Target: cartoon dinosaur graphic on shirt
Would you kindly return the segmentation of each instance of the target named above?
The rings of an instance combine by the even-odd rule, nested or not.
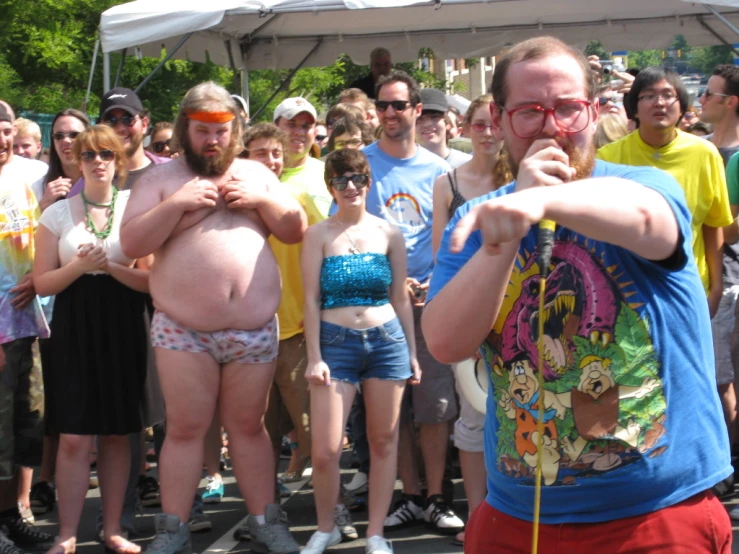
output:
[[[532,360],[538,360],[537,340],[539,317],[544,317],[544,375],[547,380],[557,379],[572,364],[573,336],[587,337],[594,343],[608,344],[612,339],[612,333],[619,307],[617,296],[618,292],[612,278],[603,267],[595,262],[588,251],[578,243],[559,243],[552,256],[552,269],[547,280],[544,313],[539,315],[539,294],[540,278],[537,274],[523,281],[521,292],[506,320],[502,333],[503,359],[510,360],[522,353]],[[536,257],[532,256],[528,264],[520,270],[523,274],[535,263]]]

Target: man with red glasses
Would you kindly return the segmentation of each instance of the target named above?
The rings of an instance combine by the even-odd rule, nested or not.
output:
[[[403,494],[385,521],[385,530],[403,527],[424,519],[433,528],[440,532],[454,534],[462,530],[463,523],[454,513],[444,497],[442,485],[451,425],[459,414],[454,389],[454,377],[450,366],[438,362],[430,355],[421,335],[419,323],[433,266],[431,234],[432,226],[432,190],[435,179],[451,169],[446,161],[416,143],[416,123],[423,110],[419,86],[406,72],[396,71],[380,78],[377,84],[377,99],[375,104],[383,131],[380,139],[363,150],[370,163],[373,183],[367,194],[367,210],[399,227],[404,236],[408,255],[408,290],[415,311],[417,357],[423,373],[420,384],[407,388],[402,409],[398,459],[398,473],[403,482]],[[428,489],[427,498],[423,498],[416,452],[414,422],[420,426],[419,438]]]
[[[628,167],[595,160],[594,143],[598,113],[594,84],[587,60],[580,52],[552,37],[538,37],[513,46],[498,62],[492,82],[494,132],[504,140],[516,181],[459,208],[446,230],[439,249],[422,327],[431,352],[445,363],[470,358],[479,347],[487,366],[490,386],[485,425],[485,454],[489,493],[468,522],[464,550],[478,554],[528,554],[537,535],[539,552],[653,553],[660,552],[730,553],[731,527],[726,511],[709,488],[732,472],[713,371],[710,323],[707,304],[691,248],[691,219],[682,189],[668,173],[649,167]],[[538,226],[543,219],[557,222],[553,235],[538,240]],[[540,504],[535,502],[535,491],[541,486]]]

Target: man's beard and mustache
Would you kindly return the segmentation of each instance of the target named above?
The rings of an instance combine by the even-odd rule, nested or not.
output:
[[[130,159],[138,150],[143,141],[144,137],[142,134],[131,134],[129,138],[130,138],[130,143],[125,152],[126,156]]]
[[[182,147],[185,159],[188,166],[196,175],[204,177],[219,177],[224,175],[231,166],[236,156],[235,139],[235,135],[232,134],[231,139],[227,147],[224,149],[218,146],[210,146],[204,147],[202,151],[196,152],[192,146],[189,136],[186,134],[182,143]],[[205,156],[205,151],[215,151],[216,155]]]
[[[569,167],[576,169],[576,173],[572,180],[573,181],[589,178],[594,170],[596,155],[596,150],[593,144],[587,149],[581,149],[569,144],[559,145],[563,151],[569,158]],[[496,174],[509,176],[512,180],[516,178],[521,164],[514,161],[504,145],[499,158],[501,164],[495,168]],[[504,182],[510,182],[510,179]]]

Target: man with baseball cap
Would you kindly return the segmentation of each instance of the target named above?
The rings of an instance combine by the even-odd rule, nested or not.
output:
[[[324,217],[328,215],[332,199],[324,183],[324,163],[310,156],[315,144],[317,114],[315,108],[306,99],[299,97],[284,99],[275,109],[273,121],[281,130],[288,134],[288,146],[285,155],[285,167],[280,181],[290,184],[292,188],[300,189],[309,194]]]
[[[423,108],[421,115],[416,121],[416,136],[419,144],[446,160],[453,170],[471,159],[471,155],[448,147],[449,132],[451,128],[451,123],[448,118],[447,114],[449,106],[446,96],[440,89],[425,88],[420,91]]]

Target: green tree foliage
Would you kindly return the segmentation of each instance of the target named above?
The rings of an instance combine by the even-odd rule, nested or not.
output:
[[[585,56],[597,55],[600,60],[610,59],[609,53],[604,49],[599,40],[590,40],[584,51]]]
[[[712,46],[693,48],[691,52],[690,67],[696,71],[705,74],[710,75],[716,66],[722,64],[733,64],[733,57],[731,47],[724,45]]]

